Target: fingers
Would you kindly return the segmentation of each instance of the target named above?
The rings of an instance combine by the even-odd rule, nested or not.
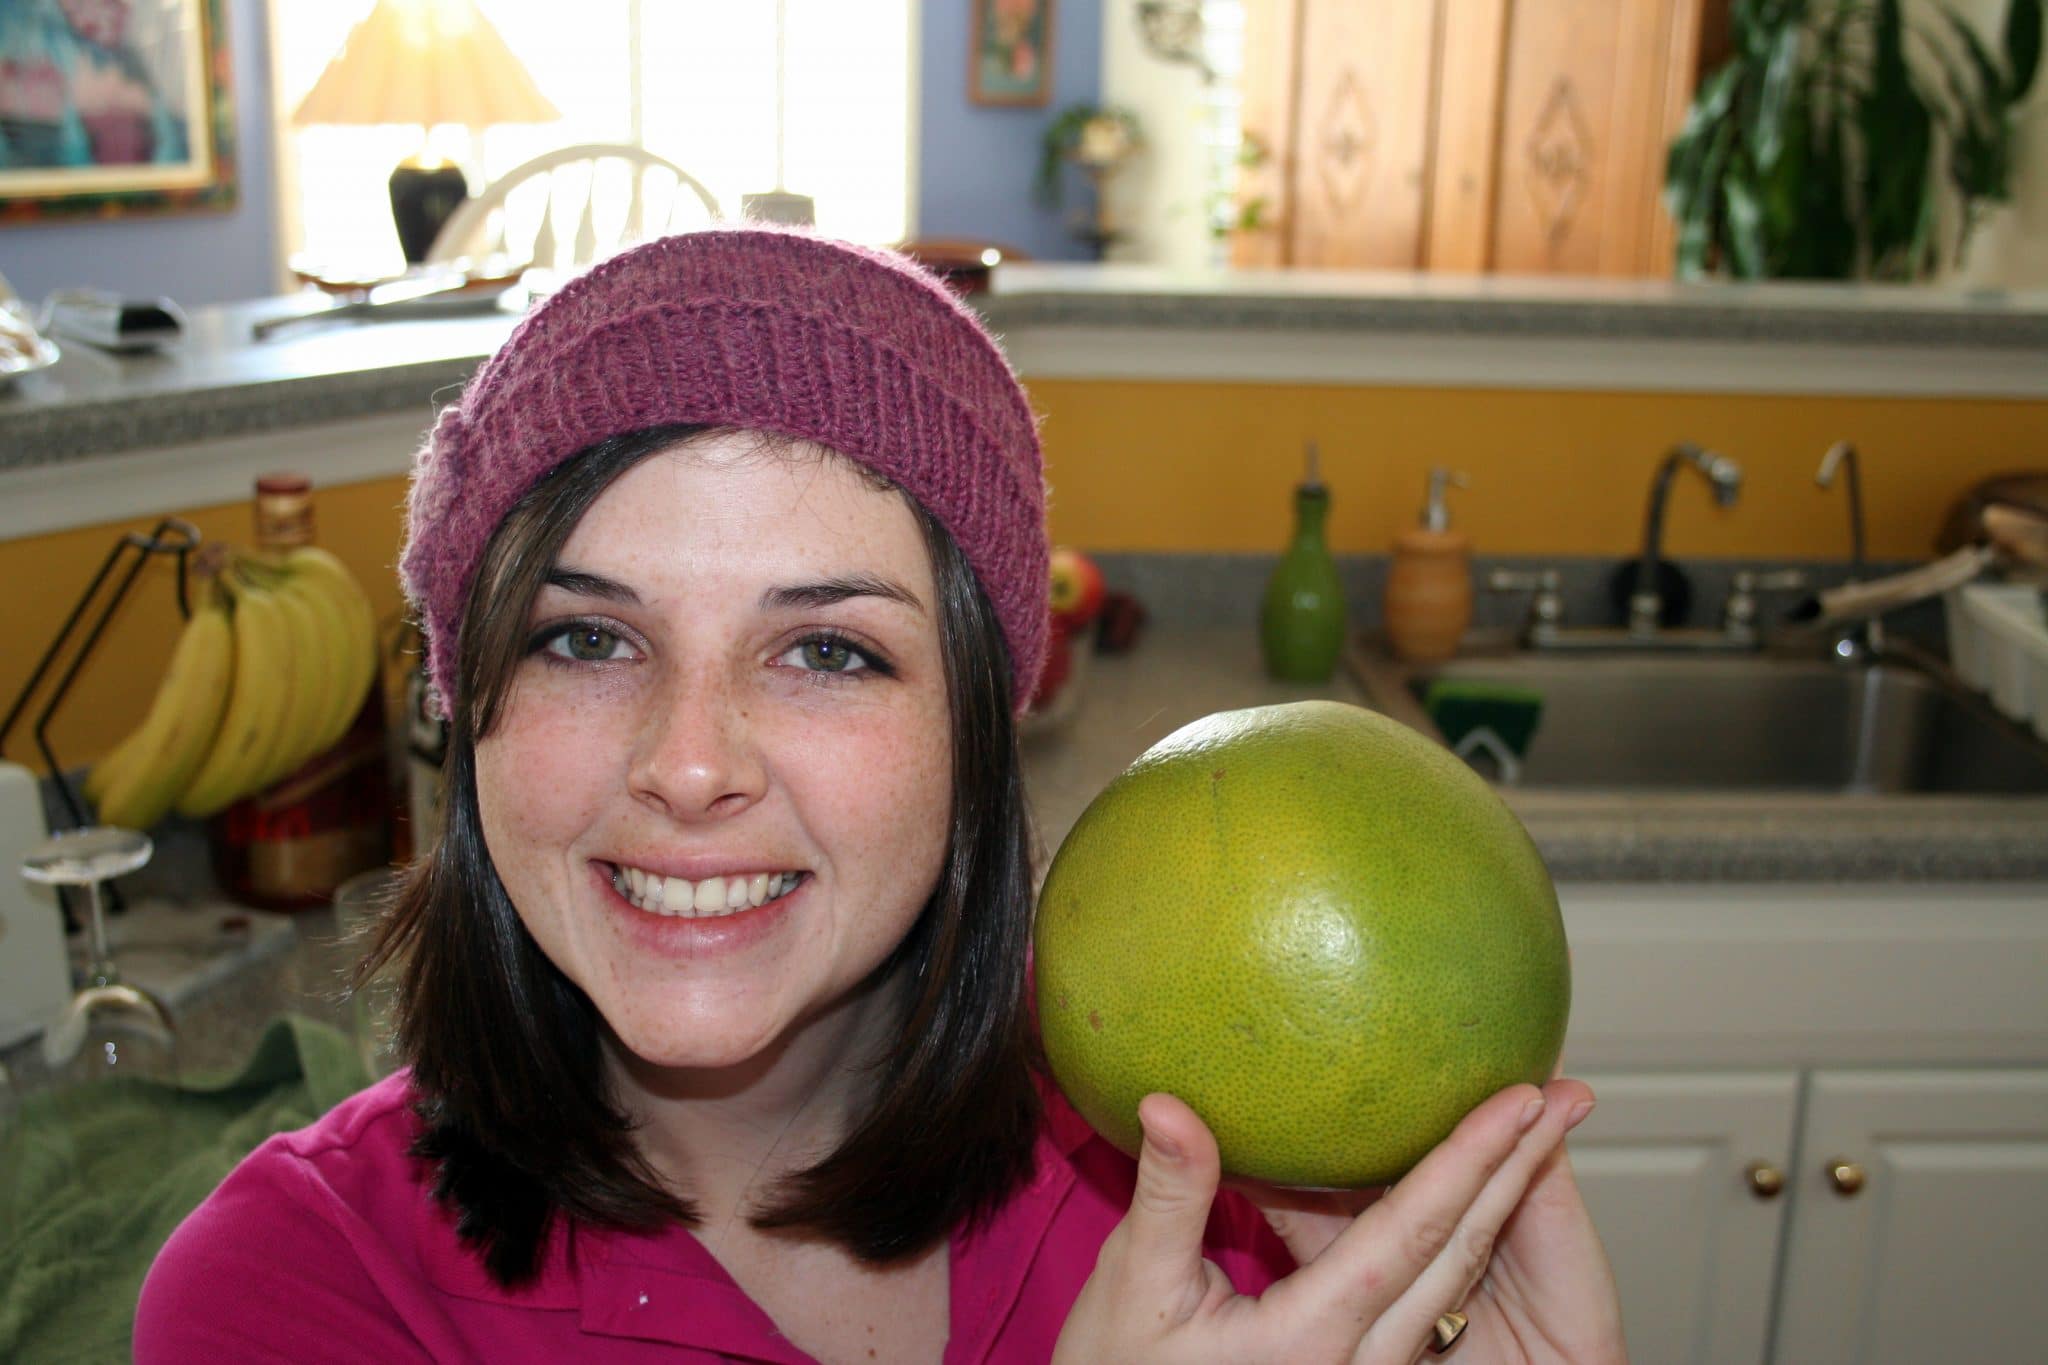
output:
[[[1492,1096],[1473,1111],[1429,1155],[1339,1235],[1313,1268],[1315,1276],[1300,1275],[1301,1293],[1315,1300],[1304,1311],[1337,1311],[1369,1322],[1391,1311],[1433,1267],[1443,1262],[1474,1281],[1485,1266],[1494,1237],[1542,1156],[1556,1144],[1573,1104],[1591,1093],[1580,1081],[1557,1081],[1541,1091],[1529,1084],[1517,1085]],[[1439,1291],[1419,1329],[1425,1333],[1436,1316],[1462,1301],[1463,1283]],[[1475,1209],[1496,1185],[1509,1196],[1502,1208],[1497,1194]]]
[[[1214,1137],[1193,1110],[1169,1094],[1152,1094],[1140,1102],[1138,1113],[1144,1132],[1132,1204],[1118,1232],[1132,1288],[1168,1291],[1203,1281],[1202,1239],[1220,1179],[1220,1160]]]
[[[1413,1283],[1376,1321],[1369,1336],[1389,1343],[1396,1355],[1427,1335],[1440,1314],[1462,1306],[1485,1273],[1499,1232],[1521,1203],[1538,1173],[1558,1152],[1567,1132],[1585,1117],[1577,1107],[1593,1097],[1585,1083],[1561,1079],[1544,1087],[1542,1109],[1527,1131],[1514,1132],[1512,1144],[1503,1147],[1502,1114],[1487,1114],[1474,1143],[1483,1158],[1443,1182],[1416,1180],[1413,1201],[1403,1197],[1406,1178],[1383,1205],[1399,1220],[1394,1245],[1406,1251],[1399,1274],[1413,1272]],[[1476,1191],[1466,1198],[1472,1177],[1495,1152],[1499,1154]],[[1532,1097],[1525,1086],[1511,1092],[1517,1121]],[[1421,1166],[1409,1179],[1426,1175]]]

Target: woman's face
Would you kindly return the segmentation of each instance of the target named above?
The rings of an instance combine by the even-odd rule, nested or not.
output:
[[[555,965],[586,992],[628,1051],[656,1066],[712,1068],[744,1062],[843,997],[883,962],[911,928],[942,872],[951,807],[950,727],[932,570],[919,524],[901,495],[872,489],[845,460],[762,456],[756,435],[718,435],[646,459],[612,483],[570,535],[529,616],[528,646],[493,732],[477,748],[480,813],[492,860],[527,929]]]

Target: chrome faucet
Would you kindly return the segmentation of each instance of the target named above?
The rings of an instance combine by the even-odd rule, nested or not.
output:
[[[1658,632],[1663,603],[1657,588],[1656,568],[1660,560],[1665,508],[1674,474],[1682,463],[1695,468],[1711,483],[1717,506],[1730,507],[1738,500],[1741,483],[1741,469],[1733,460],[1687,441],[1674,446],[1659,465],[1651,487],[1646,515],[1644,546],[1629,603],[1628,635],[1637,639],[1653,638]]]
[[[1848,500],[1851,536],[1851,570],[1849,584],[1864,581],[1867,576],[1866,542],[1860,479],[1860,458],[1855,447],[1847,441],[1838,441],[1826,451],[1816,475],[1816,484],[1823,489],[1831,488],[1839,470],[1847,466],[1846,491]],[[1877,618],[1872,617],[1847,633],[1836,643],[1834,653],[1844,661],[1853,661],[1866,652],[1874,652],[1883,648],[1882,627]]]

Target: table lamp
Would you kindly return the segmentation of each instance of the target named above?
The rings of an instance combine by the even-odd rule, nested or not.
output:
[[[407,264],[422,264],[443,223],[469,195],[464,171],[429,154],[426,138],[431,127],[445,123],[463,124],[472,130],[503,123],[556,121],[561,115],[472,0],[378,0],[369,14],[355,27],[291,116],[294,126],[414,124],[422,126],[421,148],[393,171],[389,183],[392,213]]]

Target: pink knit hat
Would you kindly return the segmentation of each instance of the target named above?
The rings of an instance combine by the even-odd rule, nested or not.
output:
[[[461,614],[484,547],[507,511],[564,459],[603,439],[667,423],[713,424],[819,442],[894,481],[943,524],[966,557],[1000,622],[1011,657],[1013,706],[1021,712],[1036,683],[1049,643],[1048,562],[1042,458],[1033,413],[1009,365],[976,316],[935,278],[901,256],[778,227],[724,227],[663,238],[612,257],[566,285],[527,316],[438,419],[415,460],[401,579],[426,631],[429,676],[445,713],[453,696]]]

